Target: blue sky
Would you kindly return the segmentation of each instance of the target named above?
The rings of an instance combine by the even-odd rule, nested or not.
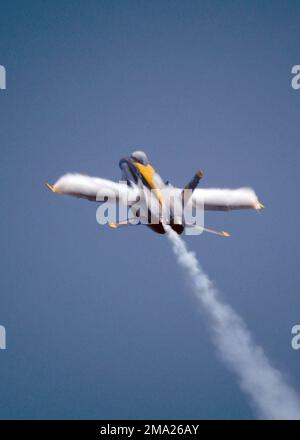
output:
[[[125,1],[2,2],[0,22],[0,62],[7,70],[7,90],[0,92],[0,120],[1,146],[0,179],[1,206],[0,229],[2,256],[0,279],[0,322],[7,330],[7,350],[0,350],[0,418],[252,418],[254,414],[247,399],[241,394],[234,377],[218,360],[203,318],[176,264],[167,240],[143,227],[114,230],[99,226],[96,221],[96,205],[82,200],[56,197],[44,188],[44,181],[52,182],[69,170],[119,180],[118,159],[137,148],[146,150],[150,160],[163,177],[180,186],[185,184],[200,166],[204,173],[203,186],[232,187],[253,186],[266,208],[263,212],[210,213],[206,217],[207,225],[232,232],[230,240],[208,235],[185,238],[226,300],[241,314],[275,366],[283,371],[292,385],[300,391],[299,363],[300,353],[291,349],[291,327],[300,322],[299,279],[299,118],[300,92],[291,88],[291,67],[299,62],[299,3],[278,1],[149,1]]]

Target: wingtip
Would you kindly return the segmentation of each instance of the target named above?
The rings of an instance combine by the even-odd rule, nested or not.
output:
[[[56,192],[54,186],[54,185],[47,183],[45,184],[46,186],[50,191],[55,193]]]
[[[197,175],[200,179],[201,178],[203,177],[203,173],[201,169],[199,169],[197,173]]]
[[[257,202],[255,205],[255,209],[258,210],[264,209],[265,207],[265,205],[260,202]]]
[[[222,235],[225,237],[230,237],[230,233],[226,231],[222,231]]]

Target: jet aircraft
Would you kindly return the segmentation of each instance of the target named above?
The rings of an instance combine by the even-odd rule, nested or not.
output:
[[[207,227],[203,224],[199,225],[187,222],[184,207],[189,206],[192,210],[198,208],[203,211],[226,211],[242,209],[252,209],[259,210],[265,207],[259,201],[254,191],[250,188],[229,189],[207,188],[196,188],[204,175],[200,169],[196,173],[183,189],[174,187],[169,182],[165,182],[149,162],[146,154],[142,151],[135,151],[128,157],[122,158],[119,163],[122,174],[122,181],[118,183],[110,180],[80,174],[70,173],[64,175],[54,184],[45,184],[54,193],[73,196],[94,201],[105,201],[105,199],[111,198],[131,209],[131,215],[135,218],[127,218],[120,221],[113,221],[108,223],[111,228],[127,225],[145,224],[157,233],[164,234],[166,231],[164,226],[168,225],[180,235],[187,228],[191,230],[195,229],[202,230],[225,237],[229,236],[229,232],[216,230]],[[144,215],[140,215],[143,209]]]

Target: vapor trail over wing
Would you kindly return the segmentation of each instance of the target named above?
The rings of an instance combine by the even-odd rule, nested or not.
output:
[[[259,201],[254,191],[250,188],[228,189],[209,188],[209,189],[202,188],[198,189],[195,189],[192,196],[192,201],[194,206],[204,206],[204,210],[224,211],[228,210],[243,209],[260,209],[264,207]]]
[[[59,194],[75,196],[75,197],[84,198],[93,201],[98,201],[102,198],[107,197],[114,197],[122,203],[127,204],[128,198],[133,201],[139,194],[139,189],[136,187],[131,187],[127,185],[96,177],[91,177],[86,175],[69,173],[62,176],[54,185],[46,184],[51,191]]]

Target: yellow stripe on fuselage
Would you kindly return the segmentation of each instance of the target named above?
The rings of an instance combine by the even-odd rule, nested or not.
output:
[[[153,180],[154,176],[156,173],[154,169],[150,164],[146,165],[141,164],[137,162],[133,162],[134,165],[138,170],[148,184],[150,188],[154,190],[155,194],[161,205],[162,205],[163,202],[163,198],[160,189],[156,188]]]

